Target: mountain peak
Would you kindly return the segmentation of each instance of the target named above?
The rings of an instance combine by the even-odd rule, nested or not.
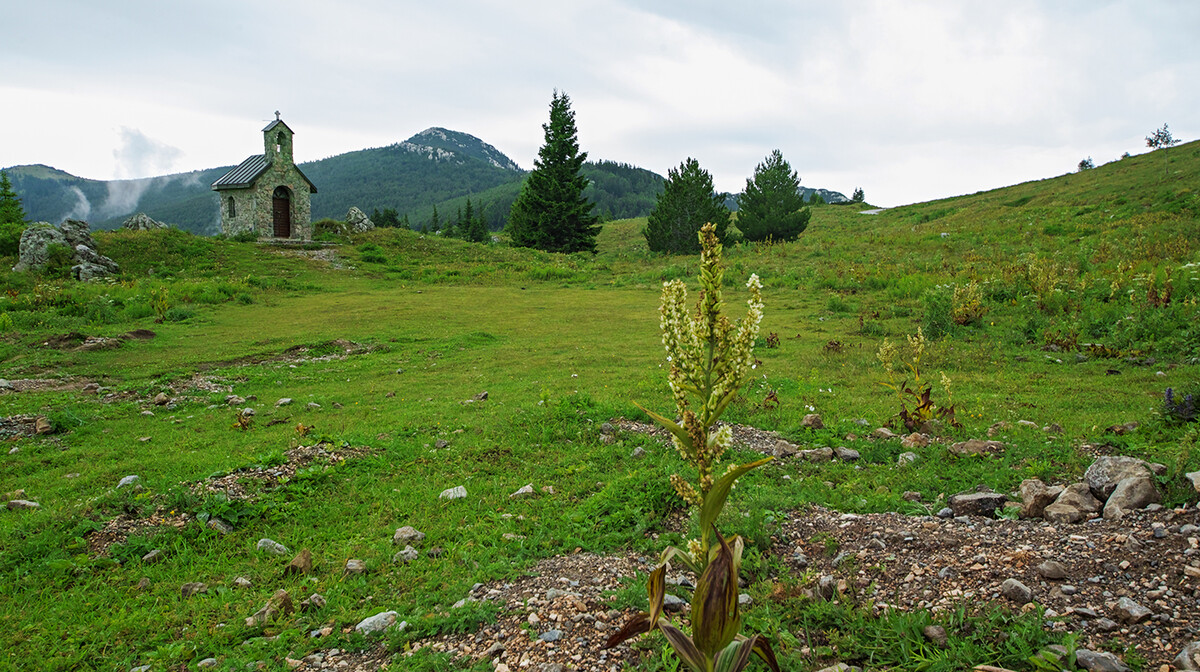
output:
[[[439,127],[430,127],[414,135],[399,145],[402,149],[424,155],[433,160],[451,160],[460,155],[482,160],[496,167],[521,173],[520,166],[493,146],[472,135]]]

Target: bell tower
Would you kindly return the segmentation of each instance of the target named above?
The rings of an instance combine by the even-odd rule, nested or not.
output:
[[[280,119],[280,112],[275,112],[276,119],[263,129],[265,154],[268,163],[274,164],[277,159],[286,164],[293,163],[292,141],[294,132]]]

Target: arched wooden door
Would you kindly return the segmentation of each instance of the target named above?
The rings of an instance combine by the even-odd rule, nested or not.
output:
[[[290,192],[288,188],[283,186],[279,186],[274,190],[273,197],[273,235],[277,238],[290,238],[291,234],[290,203]]]

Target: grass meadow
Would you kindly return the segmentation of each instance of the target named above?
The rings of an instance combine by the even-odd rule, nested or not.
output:
[[[385,609],[397,610],[410,629],[387,637],[395,652],[424,635],[474,629],[492,616],[486,603],[449,610],[475,582],[518,576],[540,558],[574,551],[655,553],[687,535],[667,523],[683,507],[666,480],[682,463],[672,451],[636,434],[601,442],[600,425],[617,417],[647,420],[633,404],[671,411],[658,325],[659,288],[664,280],[695,277],[699,258],[651,256],[640,234],[644,219],[605,223],[597,255],[558,255],[450,240],[403,230],[375,230],[331,248],[308,250],[194,237],[177,231],[96,233],[99,246],[123,268],[114,281],[88,284],[3,272],[0,282],[0,378],[48,381],[29,391],[0,393],[0,418],[45,415],[53,431],[35,436],[7,436],[0,459],[0,491],[41,504],[38,510],[0,511],[0,669],[177,669],[211,656],[226,670],[263,660],[269,670],[321,648],[368,646],[367,639],[341,629]],[[1032,476],[1059,483],[1079,476],[1091,461],[1084,444],[1108,442],[1116,452],[1167,464],[1168,503],[1194,502],[1180,475],[1200,469],[1197,425],[1162,412],[1165,388],[1198,390],[1200,363],[1200,144],[1192,143],[1056,178],[862,216],[859,206],[819,206],[798,242],[726,247],[726,306],[732,317],[743,313],[745,278],[756,272],[763,280],[766,305],[754,379],[725,417],[809,446],[846,445],[863,453],[859,467],[784,461],[746,475],[728,505],[722,530],[747,536],[750,582],[809,583],[770,557],[764,516],[817,504],[843,511],[929,513],[901,496],[918,490],[928,503],[983,483],[1005,492]],[[947,439],[981,437],[997,421],[1061,425],[1061,433],[1016,428],[1003,436],[1011,448],[994,460],[949,460],[943,443],[919,449],[921,468],[896,470],[899,443],[843,439],[896,421],[900,406],[876,353],[886,338],[903,352],[919,327],[929,343],[918,368],[938,405],[953,405],[959,425],[940,427]],[[311,465],[271,482],[246,478],[244,500],[209,494],[196,485],[245,470],[279,468],[292,448],[320,443],[348,459]],[[322,593],[328,606],[250,628],[242,623],[279,587],[297,596]],[[752,608],[753,627],[786,644],[802,626],[795,615],[828,608],[800,603]],[[394,565],[392,531],[413,524],[446,553]],[[254,550],[263,536],[314,555],[313,575],[283,575],[283,561]],[[850,609],[836,618],[862,638],[883,637],[896,625]],[[106,348],[80,348],[84,337],[118,337],[137,328],[156,333]],[[96,538],[121,520],[140,524],[99,554]],[[797,649],[783,645],[779,655],[789,669],[808,669]],[[555,492],[513,501],[508,495],[527,483]],[[411,665],[455,670],[456,662],[430,655]],[[208,594],[181,600],[182,583],[206,582]],[[461,501],[439,501],[440,491],[462,484],[470,495]],[[368,573],[343,576],[347,558],[364,559]],[[815,411],[827,429],[804,429],[800,419]],[[213,516],[232,524],[225,535],[201,523]],[[1115,437],[1106,427],[1138,422],[1138,431]],[[633,583],[617,602],[635,604],[640,587]],[[333,635],[312,640],[309,631],[333,623]],[[248,427],[236,423],[245,406],[257,411]],[[140,477],[139,487],[116,487],[128,474]],[[169,408],[151,402],[161,392],[175,401]],[[337,264],[310,256],[333,251]],[[164,560],[141,561],[154,548]]]

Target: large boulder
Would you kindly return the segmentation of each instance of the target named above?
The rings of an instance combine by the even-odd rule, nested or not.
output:
[[[347,213],[345,220],[350,231],[353,232],[364,232],[374,229],[375,225],[363,211],[355,206],[351,206]]]
[[[142,231],[168,228],[166,224],[157,221],[145,214],[140,212],[123,221],[122,228],[129,230]]]
[[[118,265],[109,258],[99,254],[96,249],[96,244],[90,235],[88,223],[77,220],[66,220],[59,229],[46,222],[39,222],[29,225],[21,235],[18,263],[13,267],[13,271],[40,271],[46,268],[50,261],[50,249],[53,244],[69,249],[71,255],[71,276],[77,279],[86,280],[106,276],[120,271]]]
[[[13,270],[18,272],[27,271],[39,271],[45,268],[49,262],[49,249],[51,245],[57,245],[69,248],[64,234],[48,222],[36,222],[27,226],[22,233],[19,244],[19,259]]]
[[[1116,519],[1122,517],[1126,512],[1144,508],[1150,504],[1161,502],[1161,496],[1152,477],[1146,476],[1135,476],[1120,480],[1104,505],[1103,514],[1105,519]]]
[[[1101,456],[1095,460],[1085,473],[1084,479],[1095,497],[1102,501],[1106,501],[1116,488],[1121,480],[1132,477],[1140,477],[1153,478],[1153,473],[1149,465],[1143,460],[1127,456]]]
[[[1101,510],[1102,503],[1092,496],[1089,486],[1085,483],[1078,483],[1067,486],[1055,501],[1044,509],[1043,515],[1046,520],[1053,523],[1075,523],[1091,517],[1091,515]]]
[[[1022,500],[1020,514],[1021,518],[1035,518],[1042,517],[1046,507],[1053,503],[1064,489],[1060,486],[1049,487],[1039,479],[1025,479],[1021,484],[1019,489]]]
[[[974,491],[955,494],[949,498],[948,503],[955,516],[961,516],[976,515],[986,517],[993,517],[997,509],[1002,509],[1008,499],[1005,495],[981,486]]]

